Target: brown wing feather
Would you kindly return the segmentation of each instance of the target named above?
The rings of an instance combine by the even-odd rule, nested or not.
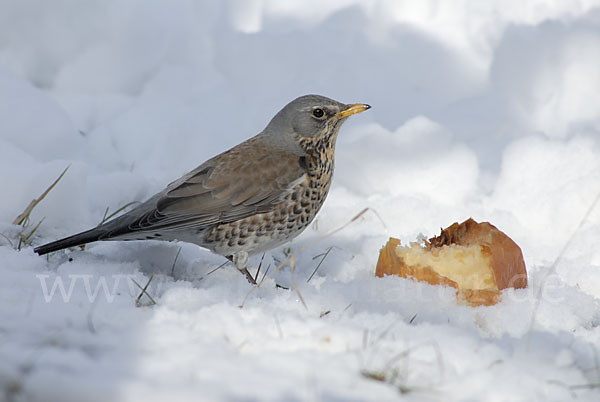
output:
[[[256,137],[208,161],[168,186],[161,197],[157,199],[155,209],[148,211],[128,227],[133,231],[143,231],[161,228],[187,226],[199,228],[213,224],[231,222],[258,213],[271,211],[287,193],[291,185],[301,179],[306,172],[299,162],[299,157],[288,152],[278,151],[263,146]]]

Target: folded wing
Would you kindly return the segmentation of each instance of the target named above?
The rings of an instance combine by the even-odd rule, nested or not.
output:
[[[140,231],[145,232],[160,229],[182,229],[186,227],[200,229],[216,224],[232,222],[259,213],[269,212],[275,208],[295,184],[304,179],[306,171],[298,156],[286,152],[269,150],[250,140],[245,143],[208,161],[169,185],[164,191],[146,203],[144,208],[131,211],[137,218],[109,233],[107,237],[114,237]]]

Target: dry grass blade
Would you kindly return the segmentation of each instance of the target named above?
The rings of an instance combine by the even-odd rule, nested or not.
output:
[[[316,273],[322,264],[325,259],[329,254],[333,248],[333,246],[332,246],[328,248],[326,252],[322,254],[323,256],[317,266],[311,274],[307,280],[306,283],[309,283],[312,278]],[[317,255],[315,258],[318,257]]]
[[[308,308],[302,295],[300,291],[294,278],[295,260],[294,255],[291,255],[289,266],[290,266],[290,272],[291,282],[294,289],[299,298],[306,310],[308,310]]]
[[[378,218],[386,230],[387,231],[385,224],[378,213],[371,208],[367,207],[362,210],[357,214],[350,220],[343,225],[333,230],[321,237],[315,240],[304,247],[297,252],[296,255],[300,255],[317,244],[329,237],[343,230],[348,226],[356,221],[363,216],[366,212],[370,211],[374,213]],[[288,254],[284,260],[280,262],[274,270],[274,272],[277,272],[287,265],[291,260],[294,256],[294,254]],[[268,276],[266,274],[256,286],[252,287],[245,297],[240,306],[243,307],[250,294],[258,287],[262,285],[262,284]],[[305,306],[302,296],[298,294],[299,297],[302,301]],[[297,285],[293,287],[297,290]]]
[[[30,245],[30,239],[33,235],[38,229],[44,220],[46,218],[42,218],[34,228],[27,234],[25,234],[22,230],[19,234],[19,239],[18,250],[21,250],[22,246],[25,245]]]
[[[98,225],[99,226],[100,226],[118,214],[122,211],[131,206],[136,204],[140,204],[140,202],[138,201],[133,201],[128,203],[127,203],[119,208],[115,211],[109,215],[107,215],[109,210],[109,207],[106,208],[105,212],[101,221]]]
[[[279,336],[282,340],[284,337],[284,336],[279,320],[277,315],[275,313],[274,318],[276,325]]]
[[[387,375],[384,373],[379,371],[375,371],[361,370],[361,375],[369,379],[381,382],[387,382]]]
[[[264,273],[263,272],[263,277],[261,279],[261,283],[263,279],[264,280],[268,273],[270,269],[271,265],[272,264],[269,264],[266,269]]]
[[[416,312],[409,321],[409,324],[413,324],[413,323],[417,316]]]
[[[14,248],[14,244],[13,243],[9,237],[2,233],[0,233],[0,236],[7,240],[10,245],[10,246]]]
[[[443,358],[439,346],[436,342],[432,341],[429,341],[413,346],[391,357],[390,359],[386,364],[383,371],[389,371],[397,361],[409,356],[417,350],[425,348],[430,348],[434,351],[438,365],[439,375],[441,381],[444,373],[444,369]]]
[[[153,279],[154,274],[151,274],[151,275],[148,281],[144,287],[143,287],[139,284],[133,278],[131,279],[136,286],[141,289],[141,292],[137,298],[135,303],[137,308],[138,307],[142,307],[149,306],[157,304],[150,294],[147,291],[148,288],[150,284]],[[141,303],[141,299],[144,294],[149,298],[150,302],[146,303]]]
[[[257,269],[254,279],[254,283],[257,283],[258,277],[258,276],[260,272],[265,255],[265,253],[263,253]]]
[[[172,265],[171,272],[171,276],[173,276],[176,263],[182,248],[180,246],[178,250],[178,251],[175,257],[174,261]]]
[[[68,165],[53,183],[37,198],[32,200],[30,203],[20,215],[18,215],[12,223],[15,225],[22,225],[26,223],[29,219],[30,214],[40,201],[41,202],[63,177],[70,167],[70,165]]]
[[[592,383],[588,384],[584,384],[572,385],[568,387],[572,390],[578,390],[589,389],[600,388],[600,383]]]
[[[598,193],[589,208],[580,220],[577,226],[568,239],[561,250],[548,271],[544,276],[540,284],[540,287],[536,295],[535,304],[533,310],[527,337],[526,348],[529,349],[529,346],[533,329],[541,301],[541,297],[547,280],[556,270],[557,266],[567,249],[570,247],[573,240],[595,208],[600,200],[600,193]]]
[[[375,370],[361,370],[361,375],[369,379],[390,384],[396,387],[402,394],[419,390],[431,389],[434,385],[443,383],[445,369],[443,359],[439,346],[436,342],[430,341],[408,348],[398,353],[390,358],[381,369]],[[416,351],[425,348],[430,348],[434,351],[438,369],[438,379],[425,388],[409,385],[407,372],[409,371],[409,360],[412,354]],[[404,369],[397,368],[397,364],[401,361],[404,361]]]
[[[227,261],[223,263],[207,273],[205,276],[208,276],[215,272],[230,262],[229,261],[228,259]]]

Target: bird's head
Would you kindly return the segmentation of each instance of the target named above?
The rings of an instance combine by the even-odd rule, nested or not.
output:
[[[351,115],[367,110],[371,107],[366,104],[344,104],[329,98],[318,95],[304,95],[287,104],[271,121],[264,132],[270,136],[275,141],[287,144],[295,143],[297,145],[322,141],[335,141],[339,129],[343,122]]]

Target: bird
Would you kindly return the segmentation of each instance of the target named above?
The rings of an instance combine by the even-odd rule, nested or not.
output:
[[[200,246],[228,259],[251,283],[255,283],[247,268],[249,257],[273,249],[295,238],[312,222],[327,197],[332,181],[335,145],[340,128],[348,117],[371,108],[368,104],[345,104],[320,95],[305,95],[295,99],[282,108],[259,134],[208,160],[168,185],[161,191],[129,211],[97,227],[35,248],[35,252],[40,255],[97,241],[132,240],[156,240],[189,242]]]

